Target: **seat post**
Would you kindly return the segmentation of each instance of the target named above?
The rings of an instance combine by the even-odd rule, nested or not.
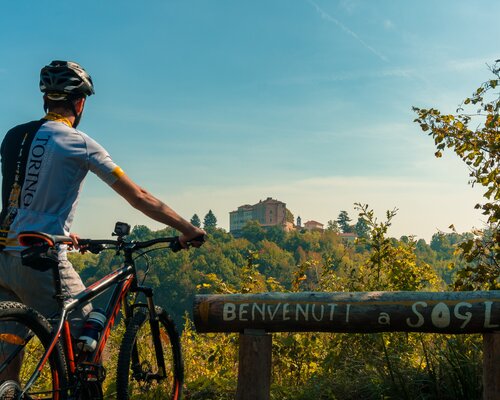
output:
[[[63,293],[62,290],[62,283],[60,273],[59,264],[53,264],[51,270],[52,268],[52,272],[55,290],[56,292],[54,296],[58,304],[59,308],[62,308],[64,305],[64,301],[66,297]]]

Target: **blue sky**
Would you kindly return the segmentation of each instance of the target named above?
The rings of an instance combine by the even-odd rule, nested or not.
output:
[[[468,171],[450,151],[441,159],[435,159],[433,141],[419,130],[410,107],[435,107],[449,113],[483,81],[490,77],[487,65],[500,57],[498,45],[500,5],[499,1],[451,1],[295,0],[95,1],[80,3],[47,0],[4,2],[0,16],[0,133],[14,125],[43,115],[37,81],[40,68],[54,59],[69,59],[81,63],[93,77],[97,94],[89,99],[80,128],[100,142],[131,177],[189,219],[196,212],[201,218],[212,208],[222,228],[229,228],[229,212],[241,205],[272,197],[286,202],[289,209],[304,221],[312,219],[325,223],[346,209],[355,220],[354,202],[368,203],[382,219],[386,209],[399,208],[390,234],[396,236],[413,234],[427,240],[439,229],[445,231],[452,222],[460,232],[482,226],[482,218],[472,207],[481,199],[482,190],[468,186]],[[116,220],[159,227],[137,213],[94,176],[88,176],[73,229],[83,236],[108,236]]]

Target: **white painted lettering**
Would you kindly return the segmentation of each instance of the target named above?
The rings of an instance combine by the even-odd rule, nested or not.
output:
[[[379,315],[378,319],[378,323],[382,325],[390,325],[390,317],[388,313],[382,312]]]
[[[496,328],[500,326],[497,324],[491,324],[491,310],[493,302],[489,301],[486,301],[484,302],[485,306],[485,318],[484,327],[487,328]]]
[[[451,320],[449,307],[445,303],[441,302],[436,304],[433,309],[431,313],[431,320],[433,325],[438,328],[447,328],[450,324],[450,320]]]
[[[334,314],[335,310],[335,308],[337,304],[333,303],[327,305],[330,307],[330,321],[333,321]]]
[[[289,315],[288,317],[289,309],[289,304],[287,303],[286,302],[283,306],[283,321],[291,320],[290,319]]]
[[[239,320],[242,321],[248,321],[248,318],[244,318],[244,315],[248,313],[248,311],[246,308],[250,305],[247,303],[242,303],[244,304],[240,304],[239,311]]]
[[[232,303],[225,303],[223,309],[223,320],[226,321],[232,321],[236,319],[236,305]]]
[[[427,307],[427,303],[425,302],[417,302],[412,305],[412,311],[414,312],[418,319],[416,323],[412,323],[409,317],[406,320],[408,326],[415,328],[421,327],[424,323],[424,319],[422,314],[416,310],[418,305],[425,307]]]
[[[314,320],[318,321],[318,322],[322,320],[324,315],[324,306],[323,304],[319,305],[320,307],[320,314],[319,319],[316,315],[315,309],[318,304],[312,304],[312,316]]]
[[[267,308],[269,316],[271,321],[273,321],[277,314],[281,305],[281,303],[278,303],[273,313],[272,310],[272,306],[270,305],[269,304]]]
[[[459,302],[454,308],[454,315],[457,319],[462,320],[464,321],[460,327],[460,329],[463,329],[470,321],[472,317],[472,313],[470,312],[466,312],[463,314],[460,313],[460,308],[463,307],[471,308],[472,304],[465,302]]]
[[[265,319],[265,308],[266,308],[265,304],[260,305],[256,303],[253,303],[252,308],[252,320],[255,321],[255,311],[258,311],[260,314],[260,320],[264,321]]]
[[[305,311],[301,304],[297,304],[296,307],[296,321],[299,321],[299,312],[301,312],[304,320],[307,321],[308,321],[309,308],[309,304],[305,304]]]

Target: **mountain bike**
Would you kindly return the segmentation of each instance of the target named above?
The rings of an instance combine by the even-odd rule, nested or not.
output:
[[[184,370],[179,336],[173,321],[166,311],[154,303],[153,290],[138,279],[135,260],[151,251],[167,247],[174,251],[182,250],[178,237],[164,237],[141,242],[126,239],[130,232],[130,225],[118,222],[112,235],[117,236],[116,240],[101,240],[79,239],[79,248],[97,254],[104,250],[113,250],[123,258],[123,265],[97,281],[75,296],[69,297],[64,295],[58,266],[58,251],[61,246],[72,246],[72,241],[70,237],[49,235],[41,232],[23,232],[18,235],[19,242],[28,248],[21,253],[23,264],[42,271],[52,271],[59,310],[58,315],[47,319],[37,311],[22,304],[14,302],[0,302],[0,327],[6,327],[0,330],[0,374],[23,358],[18,380],[8,380],[0,383],[0,399],[27,399],[82,400],[103,398],[102,383],[107,375],[102,363],[103,351],[121,308],[126,327],[119,351],[117,366],[116,395],[112,396],[118,400],[156,398],[177,400],[181,398]],[[104,311],[105,319],[100,336],[93,351],[78,351],[76,341],[71,337],[68,315],[78,307],[91,301],[108,290],[112,290]],[[145,279],[149,271],[149,262],[143,273]],[[205,237],[197,237],[194,241],[203,242]]]

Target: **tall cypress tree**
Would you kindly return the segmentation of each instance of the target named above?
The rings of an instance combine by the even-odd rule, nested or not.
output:
[[[199,228],[201,227],[201,221],[198,215],[196,214],[194,214],[190,220],[191,224]]]
[[[205,216],[203,226],[204,224],[204,229],[207,231],[215,229],[217,225],[217,219],[211,209],[209,211]]]

